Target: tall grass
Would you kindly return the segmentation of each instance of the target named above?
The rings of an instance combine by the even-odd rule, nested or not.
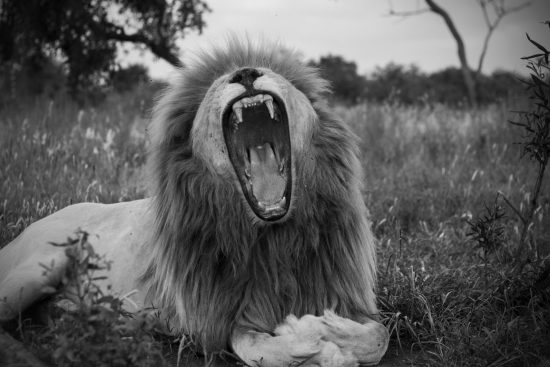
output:
[[[534,248],[524,248],[523,253],[534,253],[536,260],[522,273],[513,272],[514,255],[517,251],[522,224],[510,208],[503,208],[496,199],[499,191],[522,208],[529,204],[536,165],[520,160],[521,147],[517,145],[521,130],[508,123],[511,106],[494,106],[476,111],[448,109],[442,106],[409,108],[389,104],[373,106],[362,106],[338,111],[350,123],[359,136],[366,177],[365,198],[372,212],[373,226],[379,241],[379,302],[399,354],[403,349],[421,352],[414,355],[431,365],[492,365],[531,365],[550,356],[550,289],[541,287],[550,249],[550,186],[544,187],[532,232]],[[493,225],[493,248],[476,240],[476,225]]]
[[[139,89],[131,94],[110,96],[104,104],[96,108],[81,108],[69,99],[63,98],[52,100],[36,98],[33,103],[9,107],[0,112],[0,244],[6,243],[32,222],[72,203],[84,201],[92,201],[109,203],[133,199],[144,196],[145,184],[142,172],[145,160],[146,126],[153,93],[144,89]]]
[[[357,132],[365,176],[364,197],[371,212],[373,228],[378,239],[379,304],[386,324],[393,334],[390,355],[413,351],[412,358],[431,365],[514,365],[531,364],[550,357],[550,306],[548,289],[537,290],[534,285],[540,274],[534,264],[521,274],[513,274],[507,271],[519,233],[518,222],[507,207],[499,223],[503,229],[499,250],[487,252],[477,246],[471,235],[471,223],[488,207],[494,204],[496,192],[500,191],[516,203],[527,203],[530,195],[532,165],[519,159],[520,150],[515,144],[519,139],[518,130],[506,122],[512,117],[508,111],[518,106],[493,106],[478,110],[449,109],[443,106],[405,107],[389,103],[373,105],[367,104],[349,108],[335,106],[336,111]],[[111,96],[101,107],[81,109],[66,100],[49,101],[40,99],[24,108],[8,108],[0,114],[0,247],[10,241],[32,222],[74,202],[87,201],[114,202],[139,198],[147,194],[143,170],[147,141],[145,130],[152,94],[141,89],[123,96]],[[541,207],[537,210],[533,235],[541,259],[550,251],[550,187],[543,187]]]

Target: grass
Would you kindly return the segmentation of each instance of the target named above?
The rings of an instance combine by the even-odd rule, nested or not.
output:
[[[535,165],[520,159],[521,146],[517,146],[521,131],[507,122],[514,117],[509,111],[523,107],[511,104],[492,106],[478,110],[450,109],[443,106],[408,107],[388,104],[334,108],[357,132],[365,176],[365,199],[371,211],[374,231],[378,239],[379,305],[392,336],[390,355],[412,353],[415,363],[433,366],[473,365],[494,366],[533,365],[550,358],[550,291],[543,274],[550,247],[550,185],[543,186],[530,240],[523,251],[530,261],[519,270],[513,264],[522,225],[511,208],[495,195],[499,191],[519,208],[528,205],[533,184]],[[147,141],[145,129],[152,94],[141,88],[139,92],[111,96],[98,108],[80,109],[67,100],[49,101],[38,99],[29,104],[8,106],[0,116],[0,247],[12,240],[30,223],[74,202],[86,201],[115,202],[140,198],[147,194],[143,171]],[[57,330],[57,338],[68,338],[70,327]],[[148,344],[135,343],[130,346],[140,351]],[[37,353],[49,353],[34,343]],[[110,339],[111,345],[123,342],[119,339]]]
[[[69,100],[64,99],[54,100],[39,99],[23,104],[16,104],[3,110],[0,119],[0,168],[0,245],[15,237],[25,227],[36,220],[72,203],[86,201],[109,203],[139,198],[145,196],[145,185],[141,170],[145,161],[146,123],[153,93],[142,90],[131,94],[111,96],[101,107],[81,109]]]
[[[450,110],[442,106],[416,108],[385,105],[381,106],[360,106],[340,112],[359,134],[366,178],[366,200],[372,213],[375,234],[379,240],[379,302],[396,345],[421,352],[417,363],[446,366],[479,365],[501,366],[508,365],[531,365],[550,356],[550,290],[539,286],[548,274],[543,274],[550,249],[550,185],[545,186],[533,228],[531,248],[526,247],[522,253],[531,253],[529,266],[518,271],[514,259],[522,225],[511,208],[505,206],[497,191],[522,208],[528,205],[531,189],[536,178],[536,165],[520,159],[519,130],[506,121],[514,117],[507,110],[520,106],[492,106],[478,111]]]

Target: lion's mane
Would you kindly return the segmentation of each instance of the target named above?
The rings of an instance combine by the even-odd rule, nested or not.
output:
[[[347,127],[329,111],[322,97],[327,88],[326,82],[319,77],[315,69],[302,64],[295,53],[276,44],[251,42],[231,39],[226,47],[202,53],[195,63],[181,70],[158,102],[153,117],[150,160],[155,208],[155,234],[150,261],[142,280],[149,288],[148,300],[161,309],[208,351],[227,348],[231,332],[236,326],[270,333],[287,315],[322,314],[325,309],[332,309],[344,317],[359,318],[377,313],[373,290],[375,274],[374,245],[361,192],[362,174],[357,156],[356,139]],[[241,67],[266,67],[281,75],[307,96],[317,115],[310,145],[306,154],[293,157],[296,170],[295,201],[290,217],[281,223],[265,224],[251,222],[231,172],[223,175],[211,171],[207,163],[193,154],[191,128],[199,107],[209,88],[217,78]]]

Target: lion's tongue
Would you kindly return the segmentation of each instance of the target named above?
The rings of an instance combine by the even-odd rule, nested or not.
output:
[[[253,193],[258,202],[267,205],[276,203],[280,201],[284,193],[286,182],[282,175],[280,174],[278,164],[274,153],[269,142],[263,145],[249,148],[250,157],[251,179]]]

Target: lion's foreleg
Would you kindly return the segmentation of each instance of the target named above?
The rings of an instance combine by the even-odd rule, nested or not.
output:
[[[343,354],[338,346],[331,342],[322,339],[322,335],[316,330],[311,330],[307,333],[300,333],[285,329],[282,334],[272,336],[270,334],[253,331],[245,331],[241,330],[233,333],[231,340],[233,351],[249,366],[273,367],[288,366],[298,366],[345,367],[356,366],[357,362],[353,356]]]
[[[355,366],[358,362],[362,365],[376,365],[385,353],[389,342],[389,333],[383,325],[371,319],[366,319],[364,324],[337,315],[331,311],[325,311],[324,316],[305,315],[299,319],[291,315],[286,318],[285,322],[276,328],[273,335],[251,331],[234,331],[232,339],[232,346],[235,353],[245,362],[249,365],[266,367],[275,366],[290,366],[298,364],[302,366]]]
[[[48,295],[52,294],[60,280],[65,269],[67,261],[66,257],[62,251],[58,251],[53,254],[39,259],[33,257],[18,265],[13,269],[7,275],[0,283],[0,323],[11,320],[35,302]]]

